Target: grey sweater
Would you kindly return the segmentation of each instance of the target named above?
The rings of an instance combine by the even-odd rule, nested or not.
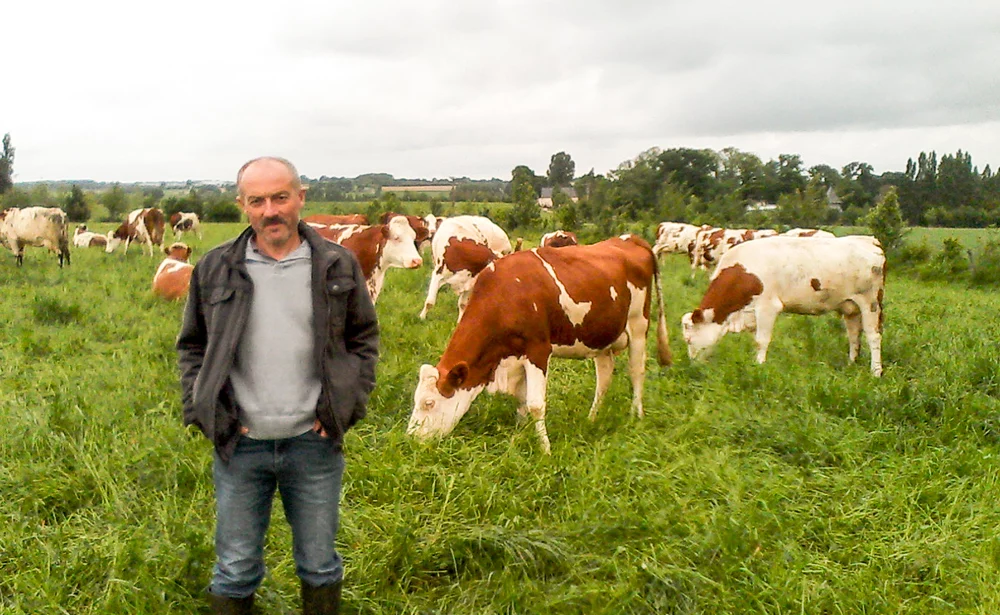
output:
[[[251,240],[246,248],[246,266],[254,288],[247,325],[239,342],[230,376],[240,413],[239,422],[250,431],[245,435],[255,439],[277,439],[294,437],[310,429],[317,417],[316,408],[322,385],[314,358],[313,320],[311,292],[311,249],[305,241],[294,251],[279,262],[258,251]]]

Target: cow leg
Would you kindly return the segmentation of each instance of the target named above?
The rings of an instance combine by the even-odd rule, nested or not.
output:
[[[610,353],[595,356],[594,360],[596,375],[596,384],[594,400],[588,417],[590,421],[595,421],[597,416],[598,409],[605,394],[610,384],[613,372],[614,362],[614,356]]]
[[[871,356],[871,371],[874,376],[880,377],[882,373],[881,348],[881,335],[880,322],[881,309],[877,304],[873,304],[869,307],[861,307],[861,315],[862,323],[866,338],[868,342]]]
[[[849,344],[849,362],[853,363],[856,361],[860,348],[860,336],[862,328],[862,318],[860,312],[854,310],[843,314],[843,316]]]
[[[757,353],[756,360],[758,364],[763,364],[766,360],[767,351],[770,343],[774,325],[778,315],[781,311],[780,307],[767,306],[767,309],[759,309],[755,310],[755,319],[756,323],[755,336],[755,340],[758,348]]]
[[[525,377],[525,404],[527,411],[535,421],[535,426],[543,452],[548,455],[552,453],[545,423],[547,376],[545,369],[537,367],[529,361],[524,363]]]
[[[646,350],[646,336],[649,324],[648,319],[640,313],[631,317],[627,326],[629,361],[629,370],[633,395],[632,408],[636,416],[640,418],[644,417],[643,402],[643,393],[645,374],[645,367],[647,355]]]
[[[428,291],[424,306],[418,317],[423,320],[426,319],[427,313],[431,307],[435,304],[438,291],[441,284],[443,275],[440,271],[440,267],[438,267],[432,274]]]

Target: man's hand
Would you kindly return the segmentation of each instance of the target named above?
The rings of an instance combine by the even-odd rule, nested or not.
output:
[[[312,428],[314,432],[318,433],[321,437],[328,438],[329,436],[327,432],[318,419],[316,419]]]

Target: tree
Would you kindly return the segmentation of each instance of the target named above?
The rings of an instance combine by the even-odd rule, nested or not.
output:
[[[101,195],[100,202],[105,206],[108,211],[108,221],[117,221],[123,218],[127,205],[127,197],[120,184],[116,182],[112,186],[112,188]]]
[[[11,138],[9,133],[6,133],[3,138],[2,143],[3,152],[0,156],[0,196],[12,188],[13,188],[13,166],[15,149],[11,144]]]
[[[571,185],[574,178],[575,170],[575,164],[570,155],[564,152],[559,152],[551,156],[547,177],[549,185],[555,187]]]
[[[74,184],[71,189],[64,202],[64,209],[69,220],[73,222],[86,222],[90,216],[90,208],[86,201],[84,193],[78,186]]]
[[[526,166],[520,165],[512,169],[511,194],[513,205],[508,214],[508,222],[511,227],[528,227],[541,216],[537,203],[537,194],[533,186],[534,172]]]
[[[900,246],[907,232],[895,187],[891,187],[879,202],[864,219],[864,224],[870,228],[871,232],[879,241],[887,253]]]

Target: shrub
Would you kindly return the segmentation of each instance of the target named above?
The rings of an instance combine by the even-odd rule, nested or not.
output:
[[[930,261],[918,268],[919,278],[927,280],[952,280],[965,274],[968,270],[969,263],[963,252],[963,247],[957,238],[949,237],[944,240],[941,251],[936,254]]]
[[[994,240],[990,240],[983,245],[982,251],[974,261],[971,270],[970,283],[974,286],[981,286],[996,285],[1000,284],[1000,241]]]
[[[864,218],[864,224],[869,227],[870,231],[880,242],[887,253],[896,249],[902,242],[907,232],[895,188],[893,187],[887,192],[883,198]]]
[[[932,249],[926,238],[917,243],[911,242],[904,242],[895,255],[894,263],[903,266],[917,266],[922,265],[928,262],[932,255]]]
[[[203,211],[203,217],[206,222],[238,222],[241,218],[242,212],[233,202],[226,200],[215,200],[204,204]]]

